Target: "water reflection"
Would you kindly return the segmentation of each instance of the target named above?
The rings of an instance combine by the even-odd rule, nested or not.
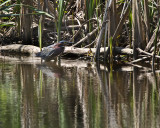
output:
[[[37,67],[41,70],[43,74],[45,74],[50,77],[54,77],[59,78],[63,77],[65,75],[62,67],[57,65],[56,63],[44,62],[46,63],[38,64],[37,63]]]
[[[159,98],[160,94],[159,89],[159,74],[158,70],[154,73],[150,72],[150,70],[141,70],[140,68],[127,66],[112,69],[111,67],[109,72],[108,68],[99,64],[93,64],[84,62],[70,61],[62,61],[61,66],[53,63],[22,64],[20,63],[15,64],[8,62],[0,64],[0,105],[0,128],[8,128],[12,127],[21,128],[21,127],[26,128],[30,127],[33,128],[40,128],[44,127],[49,128],[104,128],[106,127],[111,128],[126,127],[141,128],[160,127],[159,120],[160,117],[159,112],[160,105]]]

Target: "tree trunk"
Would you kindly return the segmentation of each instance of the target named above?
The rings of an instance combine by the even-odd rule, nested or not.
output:
[[[110,39],[112,36],[113,38],[114,31],[115,33],[116,25],[116,3],[114,0],[111,5],[111,7],[109,12],[109,16],[108,21],[109,19],[108,24],[108,43]],[[109,42],[108,45],[109,47]]]
[[[25,7],[23,7],[23,13],[24,15],[23,15],[22,19],[23,23],[23,44],[26,44],[31,45],[32,43],[32,27],[31,29],[32,21],[32,15],[26,15],[25,14],[32,13],[32,12],[29,8]],[[23,4],[26,5],[34,6],[33,5],[33,0],[23,0]]]
[[[111,5],[111,7],[109,11],[108,26],[108,47],[111,48],[109,47],[114,47],[114,45],[117,43],[113,43],[113,39],[111,42],[111,38],[113,38],[114,33],[116,29],[116,1],[113,1]],[[110,60],[109,58],[110,62],[113,62],[113,54],[111,50],[109,50]],[[112,46],[110,46],[111,44]]]

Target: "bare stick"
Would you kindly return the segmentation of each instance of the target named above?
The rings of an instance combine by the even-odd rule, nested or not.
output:
[[[145,56],[147,57],[143,57],[130,62],[131,63],[135,63],[145,60],[149,58],[151,58],[151,56]]]
[[[85,48],[89,47],[96,42],[96,39],[89,44],[84,47]]]
[[[148,55],[153,57],[153,54],[147,52],[142,50],[143,49],[137,48],[137,50],[141,53]],[[160,59],[160,56],[156,55],[155,56],[155,57]]]
[[[97,28],[93,30],[93,31],[89,33],[83,38],[78,42],[71,47],[74,47],[78,45],[87,40],[87,39],[98,31],[98,26]]]
[[[92,21],[97,21],[97,20],[93,18],[91,19],[90,19],[85,22],[81,25],[79,29],[76,33],[70,40],[71,42],[81,31],[81,30],[87,22]]]
[[[153,44],[156,37],[156,32],[155,30],[152,36],[145,49],[145,51],[149,51],[151,48]],[[159,22],[160,21],[158,21],[157,26]],[[160,32],[160,27],[159,30]]]

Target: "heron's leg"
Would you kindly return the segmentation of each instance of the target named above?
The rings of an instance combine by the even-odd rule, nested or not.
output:
[[[61,55],[60,54],[57,58],[58,60],[58,64],[60,67],[61,63]]]

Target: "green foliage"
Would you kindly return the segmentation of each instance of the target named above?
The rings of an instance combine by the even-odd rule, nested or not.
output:
[[[0,8],[0,11],[10,11],[10,9],[17,6],[20,7],[25,7],[30,9],[33,10],[33,13],[23,14],[24,15],[39,15],[44,14],[49,17],[51,18],[55,18],[54,17],[46,12],[39,10],[32,6],[21,4],[14,4],[12,5],[6,6],[2,8]],[[1,14],[0,17],[5,17],[18,16],[23,15],[21,14],[15,14],[11,13],[13,14]]]
[[[86,7],[87,12],[86,10],[87,20],[88,20],[94,17],[95,12],[96,10],[96,15],[98,20],[98,11],[99,11],[98,7],[101,2],[101,0],[86,0],[86,4],[87,8]],[[93,31],[92,30],[92,25],[90,21],[89,22],[89,32]]]
[[[38,29],[38,33],[39,43],[40,51],[42,48],[42,17],[40,17],[39,22]]]
[[[129,17],[129,28],[131,31],[132,25],[132,10],[130,8]]]
[[[116,3],[119,4],[125,3],[125,1],[124,0],[120,0]]]
[[[2,4],[1,2],[0,7],[11,1],[12,0],[8,0],[3,2],[2,0]]]
[[[0,23],[0,27],[8,26],[7,27],[15,26],[15,23],[13,22],[2,22],[4,23]]]
[[[113,57],[113,45],[112,47],[113,41],[113,37],[111,37],[109,41],[110,45],[109,44],[110,48],[110,58],[112,61]]]
[[[57,28],[58,36],[58,40],[57,41],[59,42],[61,38],[60,35],[60,34],[62,23],[63,18],[65,10],[67,3],[67,1],[61,0],[59,0],[58,3],[58,23]]]
[[[131,45],[131,40],[132,36],[131,38],[132,34],[132,10],[130,8],[129,17],[129,41],[130,49],[132,44]]]

